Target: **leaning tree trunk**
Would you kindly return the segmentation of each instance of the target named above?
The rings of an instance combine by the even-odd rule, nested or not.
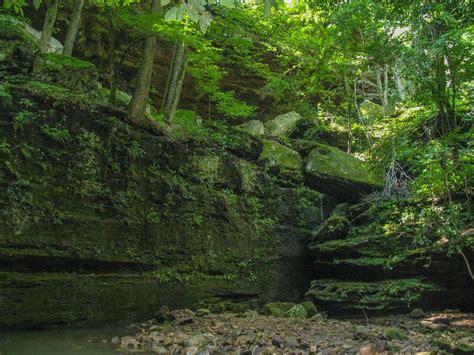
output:
[[[76,0],[73,6],[72,13],[70,18],[65,40],[64,44],[63,55],[71,56],[73,51],[74,45],[80,22],[82,11],[84,4],[84,0]]]
[[[166,118],[171,121],[173,117],[170,115],[175,97],[183,66],[185,59],[185,50],[183,42],[175,43],[173,51],[172,61],[166,87],[161,110],[165,115]]]
[[[127,111],[132,122],[139,123],[143,121],[145,114],[147,102],[149,95],[155,52],[157,41],[157,36],[152,35],[145,39],[143,53],[138,69],[137,75],[136,75],[134,91],[130,102],[127,108]],[[160,7],[160,0],[153,0],[152,11],[157,11]]]
[[[47,12],[46,10],[45,18],[41,35],[39,43],[39,48],[41,53],[47,53],[48,51],[54,27],[56,20],[58,8],[58,0],[46,0],[45,3],[47,7]]]
[[[184,58],[182,62],[181,69],[179,73],[179,77],[175,90],[173,98],[171,107],[169,113],[168,119],[170,122],[173,121],[176,112],[180,99],[185,75],[187,66],[187,59],[185,54],[184,53]]]

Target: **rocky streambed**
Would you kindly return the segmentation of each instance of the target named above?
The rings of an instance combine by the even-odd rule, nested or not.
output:
[[[474,314],[451,311],[426,314],[420,310],[415,310],[411,314],[369,319],[353,319],[349,320],[329,319],[322,314],[306,319],[260,315],[252,310],[242,314],[229,313],[213,314],[206,310],[199,310],[195,312],[188,310],[176,310],[143,323],[132,324],[127,327],[127,335],[107,340],[125,352],[206,354],[217,353],[252,354],[277,354],[281,353],[308,354],[435,354],[443,353],[472,354],[474,350]]]

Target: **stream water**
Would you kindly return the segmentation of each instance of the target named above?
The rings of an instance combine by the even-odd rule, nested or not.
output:
[[[111,338],[120,334],[120,330],[114,329],[89,329],[69,330],[48,330],[28,331],[0,332],[0,355],[74,355],[78,354],[85,355],[102,355],[117,354],[118,352],[114,346],[110,344]],[[109,340],[108,343],[101,342],[105,339]]]

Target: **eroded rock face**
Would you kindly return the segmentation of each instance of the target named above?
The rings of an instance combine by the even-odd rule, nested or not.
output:
[[[431,308],[461,308],[468,309],[473,308],[472,294],[474,286],[466,281],[469,277],[461,258],[450,257],[444,252],[434,250],[428,245],[419,245],[419,235],[408,227],[402,226],[403,222],[394,202],[379,203],[371,206],[364,203],[348,206],[344,204],[338,205],[329,217],[316,229],[308,246],[311,253],[314,267],[313,273],[321,277],[312,282],[306,297],[318,305],[318,308],[333,313],[346,314],[351,313],[360,314],[362,309],[369,312],[369,316],[378,312],[406,312],[416,307]],[[471,256],[473,252],[466,248],[466,253]],[[417,317],[421,313],[413,312]]]
[[[42,327],[55,324],[74,325],[110,323],[148,318],[159,306],[208,308],[212,310],[241,310],[276,299],[292,301],[301,300],[309,282],[305,267],[305,246],[311,232],[335,204],[313,190],[280,186],[254,158],[262,143],[255,137],[237,130],[213,132],[204,140],[197,140],[193,135],[174,141],[166,137],[126,123],[123,113],[89,99],[85,102],[73,92],[28,84],[9,84],[5,87],[12,99],[11,105],[0,101],[0,135],[6,139],[0,154],[0,258],[2,266],[0,281],[2,315],[0,328]],[[20,113],[32,119],[24,121],[21,130],[14,130],[15,118]],[[29,147],[27,160],[23,154],[25,146]]]
[[[383,186],[382,181],[370,172],[362,161],[334,147],[317,143],[316,146],[310,153],[306,160],[305,171],[305,179],[307,184],[317,190],[337,198],[343,201],[356,201],[363,195],[379,189]]]

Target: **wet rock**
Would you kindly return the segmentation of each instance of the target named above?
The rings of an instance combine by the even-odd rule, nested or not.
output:
[[[155,313],[154,318],[158,323],[171,322],[175,320],[175,316],[171,313],[170,312],[168,306],[164,305]]]
[[[140,347],[140,342],[134,338],[130,336],[126,336],[122,338],[121,337],[120,344],[121,342],[121,347],[125,350],[138,350]]]
[[[120,344],[120,338],[117,336],[116,336],[112,338],[110,342],[112,345],[116,345]]]

